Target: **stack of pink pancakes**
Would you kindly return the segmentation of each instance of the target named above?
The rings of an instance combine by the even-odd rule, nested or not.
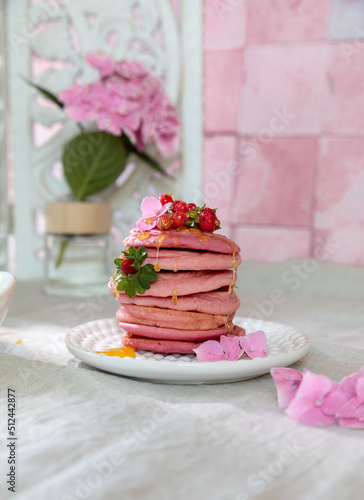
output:
[[[132,299],[124,292],[119,292],[109,285],[120,305],[117,315],[121,327],[127,332],[123,339],[124,346],[147,350],[158,353],[191,353],[204,341],[218,338],[222,335],[242,335],[242,329],[233,325],[232,320],[241,303],[234,290],[234,286],[237,279],[236,270],[241,261],[239,247],[225,236],[202,232],[197,229],[181,231],[162,231],[154,229],[147,232],[132,230],[124,242],[125,247],[133,246],[136,248],[142,246],[147,247],[147,258],[143,264],[152,264],[158,273],[158,278],[143,295],[137,295]]]

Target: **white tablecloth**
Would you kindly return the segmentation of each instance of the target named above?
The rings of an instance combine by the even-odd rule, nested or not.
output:
[[[230,384],[193,386],[163,385],[136,381],[98,371],[76,360],[64,347],[63,337],[70,328],[80,323],[114,315],[116,310],[114,299],[107,293],[93,300],[57,299],[42,295],[40,283],[18,283],[14,301],[0,333],[0,368],[1,390],[0,413],[0,498],[60,500],[91,499],[195,500],[302,499],[362,499],[364,489],[364,432],[337,428],[310,428],[289,419],[278,409],[275,387],[270,375],[248,381]],[[293,366],[298,369],[306,368],[339,380],[364,365],[364,269],[322,264],[317,267],[296,260],[277,264],[261,264],[244,263],[239,270],[239,293],[242,299],[241,316],[260,315],[265,319],[287,324],[305,331],[312,338],[312,349],[304,359]],[[17,443],[16,448],[16,493],[7,492],[8,452],[5,439],[7,435],[7,391],[9,387],[16,390]]]

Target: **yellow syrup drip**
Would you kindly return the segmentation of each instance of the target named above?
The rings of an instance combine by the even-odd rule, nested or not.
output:
[[[237,280],[237,276],[238,258],[237,256],[238,252],[238,248],[236,244],[225,236],[217,234],[211,234],[212,237],[216,239],[220,239],[220,240],[225,242],[233,251],[232,260],[233,258],[233,277],[231,282],[229,286],[228,292],[230,295],[233,294],[234,290],[234,285],[236,284]]]
[[[146,232],[140,232],[137,237],[138,240],[143,240],[149,237],[150,235],[150,233]]]
[[[154,269],[157,273],[158,272],[161,270],[161,266],[159,262],[158,261],[159,254],[159,250],[161,246],[163,241],[171,235],[168,233],[161,233],[157,238],[156,243],[156,247],[157,251],[156,260],[154,267]]]
[[[227,319],[227,323],[225,324],[226,325],[224,326],[228,328],[228,335],[232,335],[233,331],[233,326],[234,326],[232,322],[228,320]]]
[[[209,240],[210,239],[210,235],[208,235],[197,228],[181,228],[182,231],[191,233],[192,234],[196,234],[199,242],[204,242]]]
[[[174,236],[172,241],[174,246],[177,246],[178,244],[178,240],[179,242],[178,237]]]
[[[99,354],[104,354],[108,356],[117,356],[122,358],[127,357],[135,358],[136,357],[135,350],[134,348],[129,347],[125,346],[127,347],[118,348],[114,348],[108,349],[104,351],[94,351]]]
[[[174,287],[172,293],[172,304],[176,305],[178,301],[177,292],[177,287]]]
[[[120,295],[118,291],[116,290],[114,290],[114,298],[117,299],[118,299],[119,295]]]
[[[176,261],[175,260],[173,267],[173,271],[176,272],[178,271],[178,265]]]
[[[145,224],[149,225],[150,224],[154,221],[155,217],[155,216],[152,217],[144,219]]]
[[[198,241],[201,242],[205,242],[209,240],[210,238],[210,236],[206,234],[202,233],[202,234],[198,236]]]
[[[23,343],[23,341],[19,339],[19,341],[18,339],[15,343],[18,345],[24,344]]]

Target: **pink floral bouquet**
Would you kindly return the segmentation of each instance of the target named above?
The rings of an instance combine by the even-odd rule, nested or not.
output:
[[[83,201],[87,196],[104,189],[114,183],[124,169],[129,155],[133,153],[154,169],[165,174],[160,164],[145,152],[147,145],[154,145],[159,155],[164,158],[172,155],[179,146],[180,124],[175,106],[163,91],[162,81],[145,68],[141,63],[134,61],[114,61],[110,56],[100,53],[88,53],[86,57],[87,62],[101,73],[98,80],[89,84],[76,84],[68,89],[61,91],[57,97],[45,89],[27,81],[48,99],[65,110],[68,117],[78,125],[80,133],[65,145],[62,159],[65,177],[76,200]],[[93,130],[85,131],[85,122],[97,123]]]

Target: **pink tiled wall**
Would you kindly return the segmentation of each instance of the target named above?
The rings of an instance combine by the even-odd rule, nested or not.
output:
[[[292,257],[313,257],[343,264],[364,265],[364,0],[205,0],[205,128],[204,197],[210,205],[217,206],[225,232],[239,243],[247,259],[274,261]]]

